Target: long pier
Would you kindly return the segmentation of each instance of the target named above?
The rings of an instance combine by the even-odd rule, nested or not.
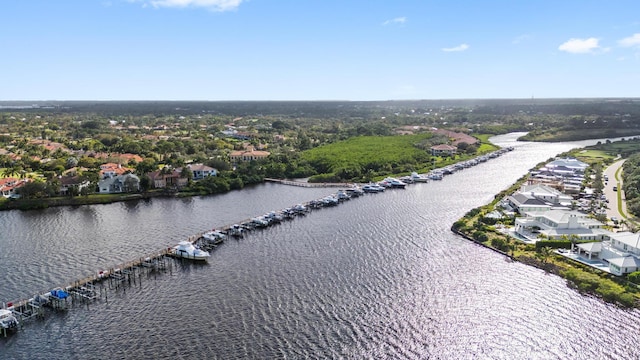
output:
[[[279,179],[269,178],[265,178],[264,181],[269,182],[273,182],[285,185],[303,187],[317,188],[328,187],[346,187],[353,186],[353,183],[311,183],[298,181]]]

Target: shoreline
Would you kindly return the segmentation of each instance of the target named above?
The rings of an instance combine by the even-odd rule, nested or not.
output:
[[[584,264],[556,253],[549,245],[544,248],[524,243],[513,237],[505,234],[496,229],[494,225],[490,225],[482,221],[483,213],[492,211],[499,200],[519,188],[528,179],[526,174],[510,186],[495,195],[493,200],[476,208],[470,210],[453,224],[450,229],[453,233],[515,261],[537,268],[565,279],[568,287],[576,290],[583,295],[594,296],[606,302],[615,304],[625,308],[640,308],[640,296],[638,290],[640,286],[631,282],[624,277],[615,275],[592,268]],[[616,287],[620,289],[614,291]]]
[[[148,193],[124,194],[115,194],[93,195],[90,197],[77,196],[72,198],[67,197],[53,198],[8,200],[0,204],[0,211],[18,210],[23,211],[44,209],[52,207],[62,207],[67,206],[72,207],[76,206],[91,205],[110,204],[118,202],[122,202],[138,200],[143,200],[160,197],[164,197],[168,198],[181,196],[176,193],[162,193],[146,192]]]

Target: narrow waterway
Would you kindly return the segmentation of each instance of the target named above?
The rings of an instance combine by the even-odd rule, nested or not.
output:
[[[249,235],[243,239],[229,241],[214,251],[208,265],[178,263],[178,270],[150,277],[128,291],[114,293],[105,301],[77,307],[29,324],[16,334],[0,341],[0,358],[17,359],[137,359],[238,358],[461,359],[640,359],[640,311],[620,309],[569,289],[563,279],[512,261],[452,234],[448,228],[468,210],[484,204],[540,162],[569,149],[593,142],[557,144],[515,143],[517,133],[493,138],[496,144],[515,147],[516,151],[446,177],[442,181],[411,185],[406,189],[365,196]],[[148,201],[24,212],[0,212],[0,302],[26,297],[171,244],[200,231],[230,223],[326,195],[336,189],[313,189],[266,184],[220,196],[185,199],[155,199]]]

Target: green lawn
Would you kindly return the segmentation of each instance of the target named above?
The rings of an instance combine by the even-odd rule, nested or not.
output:
[[[583,150],[578,153],[578,157],[583,161],[590,163],[599,161],[604,160],[610,160],[615,158],[616,156],[607,151],[601,150]]]
[[[391,136],[362,136],[311,149],[302,153],[302,157],[322,172],[334,172],[346,168],[371,168],[377,171],[384,170],[390,172],[400,164],[419,164],[423,166],[431,160],[427,149],[431,146],[425,142],[433,136],[430,132],[426,134]],[[419,144],[426,144],[420,149]]]

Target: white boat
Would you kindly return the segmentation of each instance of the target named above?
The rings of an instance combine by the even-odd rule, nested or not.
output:
[[[305,205],[301,204],[296,204],[292,209],[293,212],[299,215],[302,214],[306,214],[309,210]]]
[[[434,180],[441,180],[443,179],[443,175],[442,172],[434,171],[433,171],[429,173],[428,178]]]
[[[273,211],[271,211],[263,216],[262,218],[268,222],[270,224],[274,224],[282,222],[284,218],[280,213]]]
[[[399,180],[408,185],[409,184],[413,184],[415,182],[411,176],[403,176],[399,178]]]
[[[342,201],[349,200],[351,197],[347,192],[343,190],[339,190],[335,195],[336,198],[340,201]]]
[[[17,330],[19,323],[17,319],[10,310],[4,309],[0,309],[0,328],[4,330],[5,331],[9,330],[12,331]]]
[[[253,226],[258,228],[262,228],[266,227],[270,225],[269,221],[264,218],[264,216],[260,216],[262,217],[258,217],[251,219],[251,224],[253,224]]]
[[[237,224],[234,224],[229,228],[228,233],[229,236],[238,237],[243,237],[244,228]]]
[[[416,172],[412,172],[411,175],[411,179],[415,182],[428,182],[429,180],[428,176],[423,175],[419,174]]]
[[[172,256],[190,259],[197,260],[201,260],[206,261],[210,256],[209,252],[196,248],[191,242],[187,241],[182,241],[177,245],[170,249],[170,253]]]
[[[226,234],[219,230],[213,230],[209,231],[202,234],[202,237],[206,240],[215,244],[217,244],[223,242],[226,236]]]
[[[363,195],[364,193],[363,189],[358,186],[355,186],[354,184],[354,186],[345,190],[346,193],[352,197],[357,197]]]
[[[335,206],[339,204],[339,200],[337,197],[330,195],[321,199],[323,206]]]
[[[382,192],[386,189],[382,186],[377,184],[371,183],[372,184],[367,184],[362,187],[362,190],[366,193],[375,193]]]
[[[394,188],[405,188],[406,185],[407,184],[396,178],[390,177],[388,177],[384,179],[384,181],[389,187]]]

